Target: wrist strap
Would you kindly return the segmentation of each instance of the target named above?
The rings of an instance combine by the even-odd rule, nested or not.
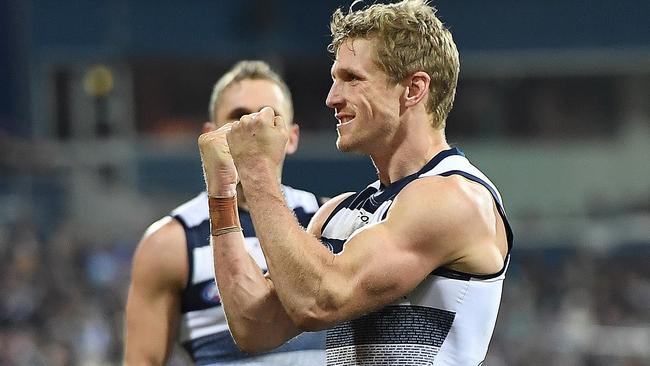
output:
[[[208,201],[210,220],[211,236],[220,236],[231,232],[242,231],[239,219],[236,196],[228,197],[217,197],[209,196]]]

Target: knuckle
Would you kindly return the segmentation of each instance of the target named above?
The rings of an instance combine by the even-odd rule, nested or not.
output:
[[[241,123],[245,124],[250,122],[253,118],[253,114],[247,114],[249,115],[245,115],[240,118],[240,123]]]
[[[201,146],[205,146],[206,144],[207,138],[206,134],[203,134],[199,136],[198,140],[198,144]]]

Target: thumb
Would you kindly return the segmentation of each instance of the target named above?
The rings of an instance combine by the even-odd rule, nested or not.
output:
[[[266,106],[267,107],[264,107],[258,112],[259,116],[262,120],[271,121],[272,119],[276,114],[274,109],[270,107]]]

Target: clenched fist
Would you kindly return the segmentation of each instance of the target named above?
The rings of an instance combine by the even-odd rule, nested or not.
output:
[[[234,122],[230,131],[227,135],[227,142],[230,147],[230,152],[237,168],[241,175],[248,174],[254,175],[262,168],[268,168],[274,175],[278,173],[284,160],[289,133],[288,129],[282,117],[276,116],[274,110],[269,107],[263,107],[260,112],[243,116],[238,122]]]
[[[238,174],[231,155],[227,140],[227,134],[231,129],[233,123],[228,123],[217,129],[201,134],[198,139],[198,142],[207,189],[208,195],[216,197],[232,197],[236,195],[236,188],[238,181]]]

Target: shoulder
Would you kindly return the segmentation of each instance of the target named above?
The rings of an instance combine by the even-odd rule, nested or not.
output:
[[[471,239],[485,235],[494,225],[493,199],[489,191],[479,184],[468,180],[460,176],[453,175],[448,177],[438,176],[433,176],[417,179],[407,185],[397,196],[387,214],[387,220],[391,222],[393,226],[400,227],[408,231],[412,238],[417,242],[429,244],[433,241],[437,245],[454,245],[454,250],[461,249],[463,243],[470,243]]]
[[[416,211],[423,210],[436,212],[437,211],[442,211],[452,219],[470,215],[480,208],[491,208],[493,201],[490,192],[481,185],[458,175],[453,175],[449,176],[432,176],[419,178],[408,184],[397,196],[395,200],[395,204],[400,205],[408,205]]]
[[[171,212],[171,216],[175,217],[184,222],[187,227],[193,227],[201,223],[209,218],[208,200],[207,193],[204,191],[193,198],[180,205]]]
[[[342,202],[347,198],[355,194],[355,192],[347,192],[338,195],[331,199],[330,199],[323,204],[313,217],[307,229],[308,232],[320,238],[323,225],[328,218],[336,208]]]
[[[188,264],[185,233],[182,224],[171,217],[167,216],[152,224],[147,230],[138,244],[134,255],[132,267],[132,277],[134,281],[140,280],[163,285],[176,287],[180,289],[184,288],[188,274]]]

